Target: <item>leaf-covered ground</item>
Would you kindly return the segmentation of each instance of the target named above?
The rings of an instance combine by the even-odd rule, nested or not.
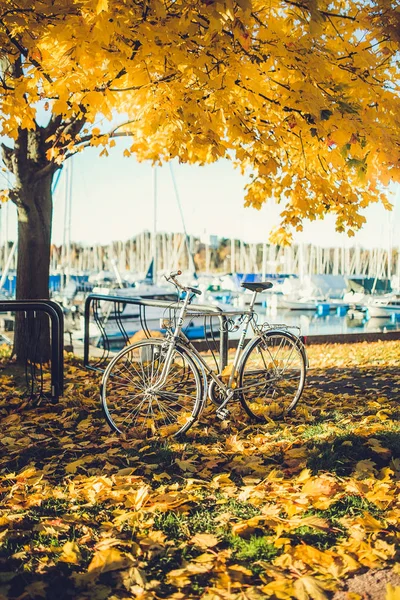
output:
[[[221,423],[211,409],[183,440],[123,441],[109,431],[101,413],[98,397],[98,376],[82,369],[78,360],[70,358],[67,367],[65,396],[56,407],[49,404],[33,408],[21,396],[9,369],[0,372],[1,457],[0,462],[0,599],[125,599],[189,598],[220,599],[296,598],[300,600],[329,598],[352,577],[378,569],[390,574],[383,597],[398,600],[400,591],[394,583],[400,574],[400,533],[398,525],[400,510],[400,343],[394,342],[351,345],[310,347],[310,379],[296,414],[278,423],[272,419],[262,426],[251,424],[239,406],[233,408],[230,421]],[[353,600],[369,597],[362,591],[340,596]]]

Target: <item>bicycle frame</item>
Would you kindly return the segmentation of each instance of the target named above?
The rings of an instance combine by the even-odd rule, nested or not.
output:
[[[187,291],[178,316],[174,331],[166,341],[168,348],[162,371],[159,378],[148,391],[153,392],[158,392],[166,382],[172,363],[174,349],[181,344],[188,349],[196,360],[200,371],[202,372],[205,388],[205,392],[203,396],[203,410],[206,399],[208,387],[208,381],[206,375],[213,380],[218,387],[226,394],[225,398],[217,410],[217,415],[223,416],[225,407],[231,399],[235,393],[240,392],[242,388],[233,387],[242,355],[249,326],[251,324],[255,335],[259,337],[263,336],[264,331],[258,327],[254,321],[254,308],[256,299],[258,292],[254,291],[248,309],[242,313],[243,319],[242,329],[228,381],[226,385],[208,364],[182,330],[187,310],[191,297]],[[284,329],[287,332],[286,326],[273,326],[268,330],[271,331]],[[301,343],[301,339],[294,335],[293,338]]]
[[[218,410],[223,409],[233,395],[236,390],[232,387],[237,371],[241,355],[243,350],[248,329],[254,315],[254,308],[257,292],[253,292],[253,295],[249,305],[249,309],[243,313],[244,317],[244,323],[235,356],[227,385],[215,374],[198,351],[182,331],[185,316],[190,299],[190,294],[187,293],[178,316],[177,323],[174,331],[168,342],[168,349],[163,368],[159,378],[149,391],[158,391],[166,382],[171,366],[174,349],[179,342],[183,343],[194,355],[201,366],[203,371],[227,394],[226,398]]]
[[[175,278],[182,273],[178,270],[165,278],[187,294],[178,301],[161,306],[174,311],[174,324],[162,322],[161,327],[167,330],[165,338],[141,340],[126,347],[111,360],[104,373],[100,391],[102,407],[107,421],[112,429],[120,433],[128,432],[138,427],[144,435],[154,435],[158,427],[162,435],[179,435],[185,433],[204,410],[208,396],[216,407],[215,416],[223,420],[230,416],[227,404],[231,401],[239,402],[250,418],[260,423],[264,422],[268,414],[278,406],[281,414],[288,414],[296,407],[304,388],[307,366],[306,352],[301,339],[285,325],[258,324],[254,309],[257,294],[271,287],[269,282],[242,284],[252,292],[248,309],[241,311],[225,311],[213,306],[202,306],[197,309],[190,304],[193,295],[202,293],[196,288],[182,285]],[[189,315],[193,317],[197,312],[204,316],[219,316],[221,337],[220,352],[220,366],[215,369],[209,356],[202,356],[185,334],[184,322]],[[228,362],[228,332],[241,329],[238,342],[229,370],[225,368]],[[250,325],[252,329],[251,340],[247,336]]]
[[[154,392],[159,390],[166,382],[171,365],[172,361],[173,353],[175,347],[180,338],[183,337],[182,330],[185,316],[187,311],[187,307],[190,302],[190,294],[186,293],[182,306],[179,313],[175,329],[172,336],[168,341],[169,345],[164,365],[159,379],[155,383],[149,390]]]

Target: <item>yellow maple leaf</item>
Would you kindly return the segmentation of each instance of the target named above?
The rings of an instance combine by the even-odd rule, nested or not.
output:
[[[372,451],[382,455],[382,456],[386,457],[390,457],[392,453],[391,452],[388,448],[382,446],[382,445],[378,439],[374,438],[371,438],[367,441],[366,445],[370,447]]]
[[[305,483],[302,489],[302,492],[307,495],[312,497],[329,496],[333,495],[337,489],[337,483],[331,478],[324,476],[312,478]]]
[[[205,549],[210,548],[218,544],[219,540],[218,537],[212,534],[202,533],[198,533],[191,538],[190,543],[200,547],[200,548]]]
[[[76,473],[77,469],[90,459],[87,457],[83,457],[85,458],[78,459],[66,465],[65,470],[67,473],[71,473],[72,474]]]
[[[99,14],[104,11],[108,11],[108,0],[98,0],[96,8],[96,13]]]
[[[292,598],[294,593],[292,580],[281,576],[275,580],[270,582],[266,585],[261,588],[262,592],[264,592],[268,597],[272,597],[281,600],[288,600]]]
[[[0,190],[0,202],[4,203],[8,201],[9,199],[9,190],[7,189],[2,189],[4,190]]]
[[[118,549],[112,547],[102,550],[98,550],[94,555],[88,567],[88,572],[96,575],[106,572],[120,570],[129,567],[133,562],[130,557],[121,553]]]
[[[197,471],[197,467],[194,463],[196,457],[192,457],[185,460],[176,459],[175,461],[176,463],[182,471],[195,472]]]
[[[306,481],[311,478],[311,470],[307,468],[304,468],[300,473],[298,477],[297,476],[297,481],[300,483],[302,483]]]
[[[148,500],[149,496],[149,489],[147,485],[143,485],[134,492],[127,494],[126,499],[125,505],[129,507],[133,507],[135,510],[139,510]]]
[[[310,597],[313,600],[327,600],[327,597],[321,584],[318,580],[313,577],[309,576],[303,576],[296,580],[294,584],[294,588],[295,596],[298,600],[309,600]]]
[[[385,600],[400,600],[400,586],[393,586],[389,582],[386,586],[386,595]]]
[[[365,530],[370,532],[383,530],[384,526],[381,522],[376,519],[369,513],[365,512],[363,516],[356,519],[355,522],[361,525]]]
[[[7,536],[9,529],[7,529],[9,528],[5,529],[1,532],[0,533],[0,543],[2,539],[7,537]]]
[[[179,588],[183,588],[191,583],[186,570],[184,569],[177,569],[170,571],[167,575],[167,581],[172,584]]]
[[[329,522],[322,518],[314,515],[310,515],[301,519],[292,519],[289,523],[296,527],[306,526],[311,527],[320,531],[325,531],[330,528]]]
[[[78,544],[74,541],[67,541],[64,545],[62,549],[62,553],[59,560],[62,562],[65,562],[73,564],[79,564],[81,559],[81,555],[80,550]]]

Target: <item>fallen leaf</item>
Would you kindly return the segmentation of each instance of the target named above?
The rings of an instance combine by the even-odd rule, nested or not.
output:
[[[132,565],[133,562],[131,558],[123,554],[117,549],[114,547],[96,551],[88,567],[88,571],[89,573],[98,575],[102,573],[124,569]]]
[[[190,543],[199,547],[205,549],[213,547],[217,545],[219,541],[218,537],[212,534],[203,533],[198,533],[191,538],[189,542]]]

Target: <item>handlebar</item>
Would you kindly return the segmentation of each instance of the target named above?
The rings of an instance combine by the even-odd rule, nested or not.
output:
[[[178,271],[174,271],[170,273],[169,277],[165,276],[165,277],[167,281],[171,281],[175,284],[177,288],[181,289],[183,291],[193,293],[197,295],[201,295],[202,293],[201,291],[196,288],[195,288],[188,286],[183,286],[175,279],[183,273],[179,269]]]

